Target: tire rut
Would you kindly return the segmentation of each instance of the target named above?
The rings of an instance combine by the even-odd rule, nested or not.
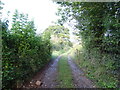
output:
[[[92,82],[90,81],[92,80],[87,79],[86,76],[85,76],[83,71],[79,69],[79,68],[71,59],[69,55],[68,58],[68,63],[72,71],[73,79],[74,84],[75,88],[94,88],[94,86]]]
[[[42,79],[41,81],[44,83],[42,85],[41,88],[54,88],[58,85],[56,81],[58,72],[57,71],[58,61],[59,61],[61,56],[60,56],[53,62],[55,63],[51,64],[51,66],[45,71],[45,75]]]
[[[23,88],[28,88],[26,89],[33,88],[54,88],[59,84],[56,82],[58,71],[57,72],[58,63],[59,59],[60,61],[61,56],[58,56],[57,59],[56,59],[46,67],[45,68],[45,69],[39,72],[27,85],[23,86]]]

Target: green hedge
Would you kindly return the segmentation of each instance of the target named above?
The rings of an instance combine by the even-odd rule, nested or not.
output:
[[[46,35],[40,36],[36,35],[35,32],[34,23],[33,21],[29,21],[23,22],[26,18],[24,14],[20,14],[17,12],[18,13],[14,15],[14,21],[12,25],[12,29],[8,30],[8,26],[7,22],[3,22],[2,25],[2,45],[3,43],[2,52],[2,88],[12,88],[21,87],[21,86],[25,81],[29,79],[42,67],[50,60],[51,56],[51,45],[50,41],[49,36],[44,36]],[[20,21],[17,20],[19,19]],[[24,20],[21,20],[22,19]]]

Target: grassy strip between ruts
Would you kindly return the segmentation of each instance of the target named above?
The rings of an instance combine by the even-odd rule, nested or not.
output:
[[[67,57],[63,56],[62,56],[58,63],[58,80],[59,84],[58,88],[74,88],[73,82],[72,75],[70,68],[67,61]]]

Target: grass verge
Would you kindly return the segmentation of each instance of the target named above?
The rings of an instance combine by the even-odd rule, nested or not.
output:
[[[67,57],[63,56],[62,56],[58,63],[58,80],[59,84],[58,88],[74,88],[73,82],[72,75],[70,68],[67,61]]]
[[[101,54],[96,50],[91,51],[91,53],[88,53],[81,49],[81,51],[80,49],[78,53],[77,50],[73,56],[74,60],[75,60],[76,64],[79,64],[77,65],[81,67],[86,74],[86,76],[90,78],[94,83],[95,85],[96,83],[96,87],[101,88],[116,88],[117,86],[117,82],[118,84],[117,78],[118,78],[115,71],[114,71],[116,67],[114,66],[115,62],[113,62],[117,59],[113,58],[116,56],[111,56],[107,54]]]

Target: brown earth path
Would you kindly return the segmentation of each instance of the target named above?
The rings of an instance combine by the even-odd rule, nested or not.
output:
[[[58,61],[59,61],[61,56],[60,56],[55,60],[54,61],[52,65],[51,63],[51,66],[45,71],[45,75],[42,79],[41,81],[44,83],[41,85],[41,88],[57,88],[55,87],[59,84],[56,82],[57,78],[58,74],[57,76],[58,72],[57,69],[58,65]]]
[[[69,55],[68,57],[68,63],[72,71],[73,79],[74,86],[77,88],[94,88],[95,87],[92,82],[92,81],[87,78],[86,77],[83,71],[81,70],[80,69],[73,61],[70,57]]]
[[[23,88],[28,88],[26,89],[33,88],[57,88],[55,87],[59,86],[59,82],[57,82],[58,70],[58,62],[60,59],[62,55],[60,56],[59,56],[54,60],[47,65],[46,66],[46,67],[35,75],[35,77],[33,77],[33,79],[25,85],[24,84]],[[73,59],[72,61],[69,55],[68,58],[68,63],[71,69],[73,78],[73,81],[75,88],[93,88],[95,87],[91,81],[92,80],[90,80],[87,78],[86,77],[83,72],[83,71],[79,69],[79,68],[73,61]]]
[[[53,62],[50,62],[48,66],[43,69],[45,70],[43,70],[38,73],[37,74],[34,78],[33,76],[33,79],[26,85],[22,87],[24,88],[29,88],[27,89],[32,88],[55,88],[58,84],[56,81],[57,77],[56,79],[58,73],[57,70],[58,62],[61,56],[58,56],[57,59],[53,60]]]

